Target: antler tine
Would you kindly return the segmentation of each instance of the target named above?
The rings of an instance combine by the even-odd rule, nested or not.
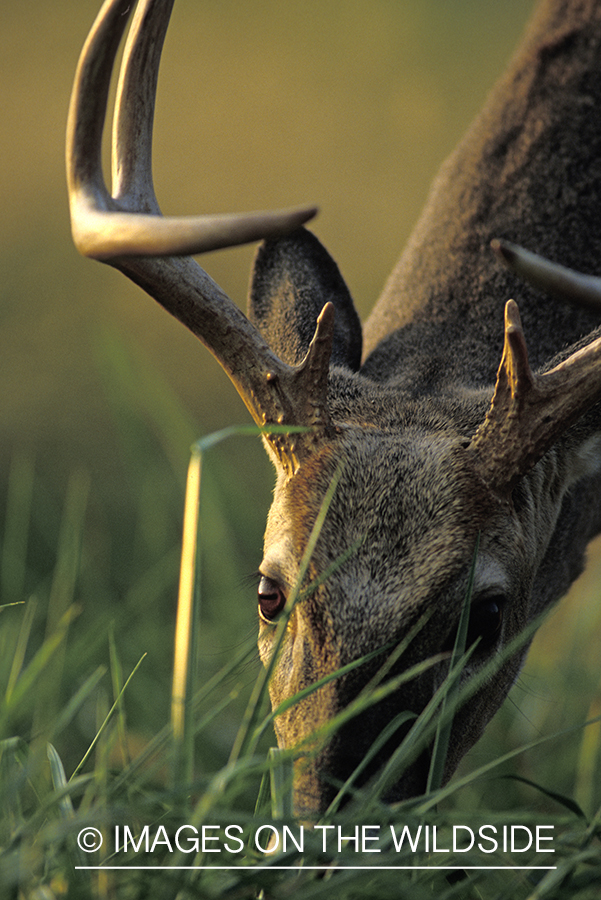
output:
[[[152,141],[156,95],[159,67],[164,41],[175,0],[164,0],[159,5],[141,1],[136,8],[126,42],[118,82],[113,123],[112,148],[112,178],[114,195],[122,208],[160,214],[160,209],[154,190],[152,174]]]
[[[483,480],[493,489],[502,494],[510,492],[517,482],[544,454],[567,428],[581,417],[601,396],[601,337],[571,355],[551,370],[542,374],[534,374],[529,365],[526,346],[517,304],[511,299],[505,306],[505,343],[493,398],[486,418],[473,437],[470,446],[478,455],[478,469]]]
[[[316,214],[316,207],[276,212],[212,216],[161,217],[152,187],[150,160],[154,99],[160,54],[173,0],[144,0],[136,15],[136,22],[123,60],[115,133],[114,168],[117,174],[118,192],[114,199],[109,195],[102,176],[100,150],[111,72],[131,4],[125,0],[106,0],[82,52],[72,95],[67,135],[67,169],[73,236],[77,247],[83,255],[105,261],[130,256],[164,256],[189,255],[284,234],[306,222]]]
[[[562,300],[597,311],[601,311],[601,278],[582,274],[568,268],[552,262],[519,246],[505,240],[495,239],[491,243],[491,247],[499,260],[515,273],[534,287],[546,292]]]
[[[115,208],[102,176],[101,145],[112,69],[117,51],[128,20],[124,13],[128,6],[127,2],[113,2],[106,0],[86,40],[78,63],[68,116],[66,148],[67,181],[74,238],[79,250],[79,234],[86,213]]]

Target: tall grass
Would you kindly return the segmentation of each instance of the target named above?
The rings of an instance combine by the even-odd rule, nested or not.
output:
[[[582,898],[598,898],[601,881],[601,811],[598,805],[599,725],[573,724],[556,736],[551,728],[536,738],[478,752],[451,784],[442,787],[440,776],[452,714],[475,687],[458,689],[457,675],[466,657],[458,643],[448,679],[424,713],[414,721],[386,768],[364,788],[352,777],[344,787],[351,801],[341,804],[342,793],[319,823],[295,822],[291,803],[292,754],[276,750],[265,689],[268,675],[257,663],[252,606],[236,602],[235,592],[242,593],[237,560],[250,554],[246,530],[249,514],[240,509],[228,522],[224,516],[232,480],[228,443],[256,444],[256,436],[195,444],[188,493],[188,553],[180,577],[180,633],[173,650],[185,463],[172,435],[189,440],[194,428],[172,398],[138,401],[128,362],[114,345],[105,356],[113,383],[128,382],[129,408],[120,407],[124,455],[132,460],[133,497],[130,571],[132,584],[124,584],[127,573],[105,569],[127,554],[107,551],[110,536],[101,535],[93,482],[85,473],[75,472],[66,488],[51,571],[43,572],[36,551],[36,504],[48,506],[31,457],[15,457],[7,493],[0,620],[0,896],[10,898],[181,898],[433,898]],[[483,826],[528,828],[553,826],[554,853],[500,849],[488,854],[463,842],[453,849],[453,834],[463,840]],[[390,807],[381,801],[388,785],[427,743],[437,745],[428,795]],[[411,673],[393,676],[384,654],[379,678],[320,738],[398,687]],[[503,709],[500,728],[518,733],[522,715],[510,706]],[[573,772],[560,771],[558,748],[572,747]],[[202,554],[205,539],[218,559]],[[169,686],[173,672],[175,688],[170,710]],[[200,454],[204,463],[199,504]],[[150,492],[157,507],[148,512]]]

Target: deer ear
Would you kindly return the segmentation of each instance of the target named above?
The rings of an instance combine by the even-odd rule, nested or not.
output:
[[[255,259],[249,297],[249,318],[262,334],[274,352],[285,362],[295,366],[304,358],[314,333],[317,318],[326,303],[331,301],[335,309],[335,322],[331,362],[357,371],[360,367],[362,350],[362,333],[361,324],[349,291],[334,260],[315,236],[303,227],[284,237],[268,240],[260,246]]]

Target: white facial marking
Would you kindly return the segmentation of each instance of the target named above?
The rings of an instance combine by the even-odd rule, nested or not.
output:
[[[574,457],[571,474],[571,482],[573,483],[584,477],[593,476],[601,470],[601,434],[598,433],[593,435],[581,444]]]
[[[496,592],[503,593],[509,589],[509,579],[507,573],[497,560],[488,554],[484,553],[479,555],[476,565],[476,570],[474,582],[474,594],[492,590]]]

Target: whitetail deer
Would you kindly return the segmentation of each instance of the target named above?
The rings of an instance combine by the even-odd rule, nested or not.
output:
[[[601,5],[595,0],[544,0],[511,64],[459,148],[443,166],[415,232],[365,326],[365,336],[339,269],[315,237],[302,227],[314,209],[236,217],[162,218],[151,183],[151,135],[158,62],[173,0],[142,0],[131,28],[118,88],[113,157],[114,193],[107,192],[101,171],[100,148],[110,75],[131,0],[107,0],[84,47],[75,82],[68,127],[68,177],[74,241],[81,252],[118,268],[193,331],[221,362],[258,424],[301,426],[305,431],[267,434],[265,442],[277,472],[275,498],[268,519],[258,595],[262,660],[271,658],[276,619],[296,581],[309,536],[334,474],[339,478],[305,577],[310,584],[330,574],[292,610],[270,686],[274,708],[317,680],[379,648],[399,644],[426,612],[431,614],[392,671],[434,655],[438,662],[346,726],[298,770],[295,787],[298,812],[324,808],[337,785],[353,772],[378,734],[390,735],[362,777],[364,781],[386,760],[401,736],[390,725],[401,710],[422,711],[448,668],[448,646],[456,629],[479,534],[479,550],[471,599],[469,642],[479,638],[463,677],[468,679],[565,591],[581,570],[587,542],[601,529],[601,339],[594,330],[601,320],[601,292],[598,281],[555,266],[508,243],[524,244],[569,267],[593,273],[601,261]],[[275,720],[280,746],[296,747],[355,698],[383,662],[380,656],[317,689]],[[456,715],[444,776],[448,777],[505,698],[527,651],[522,646]],[[266,239],[255,258],[248,320],[189,255],[258,238]],[[387,792],[387,800],[410,796],[425,789],[429,753],[423,752]],[[527,277],[535,287],[524,287],[510,268]]]

